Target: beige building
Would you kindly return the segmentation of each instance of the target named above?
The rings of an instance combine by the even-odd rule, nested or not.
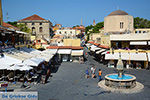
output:
[[[111,13],[106,17],[104,19],[104,31],[105,33],[114,34],[121,34],[128,33],[126,34],[130,33],[133,33],[134,31],[134,25],[133,27],[134,20],[133,16],[129,15],[127,15],[129,14],[125,12],[120,10],[116,10],[118,11],[115,11]]]
[[[48,41],[50,41],[50,36],[52,32],[52,23],[50,21],[40,17],[41,16],[35,15],[33,15],[31,16],[18,21],[18,25],[19,24],[21,23],[26,24],[27,27],[31,29],[32,33],[32,36],[36,36],[35,37],[36,40],[43,39],[43,38],[47,40]]]
[[[63,38],[76,38],[77,33],[75,29],[59,29],[61,30],[56,30],[56,34],[55,32],[56,35],[61,35],[65,37]]]
[[[80,39],[63,39],[63,45],[66,46],[82,46],[80,45],[81,43]]]
[[[135,28],[134,33],[138,34],[145,33],[150,33],[150,28],[139,28],[141,29],[136,29]]]

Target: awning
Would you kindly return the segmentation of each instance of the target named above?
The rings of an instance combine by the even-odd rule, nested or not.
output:
[[[10,65],[17,64],[22,62],[22,60],[15,59],[15,58],[5,55],[3,56],[5,57],[0,57],[0,65]]]
[[[115,53],[113,54],[106,54],[105,56],[105,60],[117,60],[119,57],[119,53]]]
[[[90,48],[94,48],[98,46],[92,45],[91,44]]]
[[[132,41],[134,42],[130,42],[130,45],[147,45],[147,41]]]
[[[109,51],[108,50],[103,52],[102,51],[101,55],[107,54]]]
[[[121,53],[121,59],[124,60],[130,60],[130,54],[128,53]]]
[[[28,33],[20,31],[16,31],[16,33],[24,34],[28,34]]]
[[[150,53],[148,53],[148,60],[150,63]]]
[[[130,53],[130,60],[139,61],[147,61],[147,58],[146,53]]]
[[[83,54],[83,50],[72,50],[72,51],[71,55],[74,56],[82,56]]]
[[[59,49],[58,52],[58,54],[71,54],[71,49]]]
[[[90,49],[91,51],[95,52],[96,50],[100,50],[102,48],[96,47],[94,47]]]
[[[52,55],[38,55],[35,57],[40,58],[41,58],[48,62],[50,62],[48,61],[52,59],[54,55],[50,54]]]
[[[46,54],[50,55],[55,54],[57,53],[57,49],[49,49],[42,51],[41,54]]]
[[[56,54],[57,53],[57,49],[47,49],[48,52],[49,50],[52,54]]]
[[[147,61],[146,53],[121,53],[121,59],[124,60],[138,61]],[[105,57],[106,60],[115,60],[119,59],[119,53],[115,53],[113,54],[106,54]]]
[[[45,60],[41,58],[31,58],[26,60],[23,62],[23,64],[33,66],[37,66]]]
[[[150,45],[150,41],[148,41],[148,45]]]
[[[97,50],[96,54],[102,53],[102,52],[106,51],[106,49],[102,49],[98,51]]]

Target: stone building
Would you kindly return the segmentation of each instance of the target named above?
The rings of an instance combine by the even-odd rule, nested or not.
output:
[[[30,29],[32,32],[32,36],[35,36],[35,40],[39,40],[44,38],[45,39],[48,41],[50,41],[50,36],[52,33],[52,23],[50,21],[40,17],[41,16],[39,16],[35,14],[31,16],[18,21],[18,24],[23,23],[29,28],[30,28]]]
[[[71,29],[67,28],[69,29],[66,28],[64,29],[56,30],[56,33],[54,34],[59,35],[63,35],[65,39],[66,38],[76,38],[76,36],[77,34],[75,29]]]
[[[104,31],[105,33],[114,34],[121,34],[128,33],[126,34],[130,33],[133,33],[134,31],[134,25],[133,27],[134,23],[134,19],[133,16],[129,15],[127,15],[129,14],[121,10],[116,10],[118,11],[115,11],[109,14],[109,15],[104,18]]]

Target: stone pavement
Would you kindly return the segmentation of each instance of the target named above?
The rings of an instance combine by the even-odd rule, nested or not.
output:
[[[97,67],[96,72],[98,72],[98,69],[101,68],[103,72],[102,77],[103,79],[106,74],[113,73],[115,72],[115,69],[111,68],[107,68],[106,66],[99,63],[92,59],[94,58],[90,56],[88,57],[88,61],[83,64],[74,63],[66,62],[62,63],[57,72],[52,74],[53,76],[49,79],[49,83],[48,83],[44,85],[42,84],[34,85],[29,89],[25,91],[38,91],[39,95],[39,100],[150,100],[150,71],[148,70],[140,70],[132,69],[126,70],[125,69],[126,73],[134,75],[137,77],[137,81],[143,84],[144,85],[144,89],[139,93],[127,94],[118,93],[114,93],[109,91],[104,90],[98,86],[98,78],[92,79],[93,78],[86,79],[84,74],[87,67],[90,68],[91,66],[91,64],[93,64]]]

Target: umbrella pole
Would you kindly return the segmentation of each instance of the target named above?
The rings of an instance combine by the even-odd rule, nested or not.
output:
[[[14,83],[15,81],[15,69],[14,71]]]
[[[5,77],[5,68],[3,71],[4,79]],[[5,79],[2,80],[5,81]]]

